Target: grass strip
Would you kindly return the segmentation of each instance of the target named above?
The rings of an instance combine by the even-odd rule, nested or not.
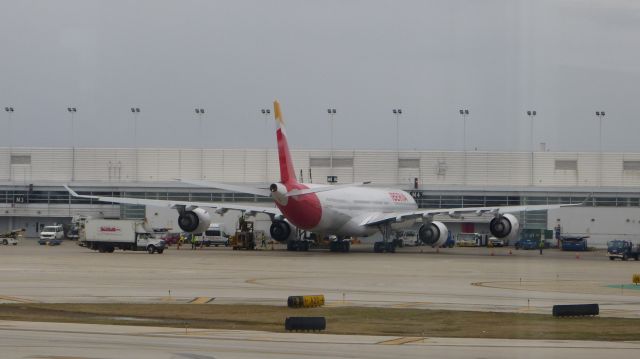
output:
[[[603,317],[555,318],[550,315],[519,313],[485,312],[391,308],[351,307],[295,309],[280,306],[240,305],[141,304],[45,304],[17,303],[13,304],[0,304],[0,320],[13,320],[134,325],[220,329],[255,330],[278,332],[284,332],[284,319],[289,316],[324,316],[327,320],[327,329],[324,333],[343,334],[476,338],[528,339],[640,341],[640,319],[608,318]]]

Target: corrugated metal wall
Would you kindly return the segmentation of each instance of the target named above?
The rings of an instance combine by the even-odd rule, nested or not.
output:
[[[405,151],[398,153],[391,151],[334,151],[333,158],[353,158],[353,166],[343,167],[312,167],[311,172],[314,183],[325,183],[328,175],[337,175],[340,183],[367,181],[381,184],[410,186],[416,176],[422,186],[439,185],[494,186],[581,187],[601,186],[614,187],[640,186],[640,170],[623,170],[623,160],[640,161],[640,153],[569,153],[539,152],[533,153],[497,152]],[[39,148],[13,148],[12,155],[31,155],[30,164],[11,164],[11,155],[9,149],[0,147],[0,181],[23,183],[50,181],[62,182],[66,181],[145,182],[168,181],[178,178],[244,183],[264,183],[279,180],[277,153],[275,149],[157,149],[151,148],[137,149],[97,149]],[[302,169],[304,181],[308,183],[310,158],[330,158],[330,151],[299,150],[292,153],[298,177]],[[556,169],[556,160],[578,161],[576,170]],[[398,158],[405,159],[408,167],[398,168]]]

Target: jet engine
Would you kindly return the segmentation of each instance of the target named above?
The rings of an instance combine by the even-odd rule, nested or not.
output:
[[[520,228],[519,223],[517,219],[514,215],[510,214],[503,214],[491,220],[490,225],[490,231],[492,235],[498,238],[509,240],[515,239],[518,236]]]
[[[208,229],[211,223],[211,218],[208,212],[201,208],[197,208],[192,210],[182,212],[178,218],[178,222],[179,226],[183,231],[193,233],[203,233],[207,229]]]
[[[449,231],[448,230],[444,223],[436,221],[424,224],[419,228],[418,235],[418,239],[423,243],[429,245],[433,247],[439,247],[443,245],[447,240]]]
[[[283,242],[287,241],[291,234],[292,230],[290,224],[283,220],[274,220],[271,225],[270,230],[270,234],[273,239],[279,242]]]

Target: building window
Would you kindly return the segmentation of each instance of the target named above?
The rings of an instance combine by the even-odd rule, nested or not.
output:
[[[640,161],[632,160],[624,160],[623,163],[623,170],[628,171],[640,171]]]
[[[30,165],[31,163],[31,155],[11,155],[11,157],[10,161],[12,165]]]
[[[420,168],[420,159],[406,158],[404,159],[400,159],[398,160],[398,164],[399,168],[411,168],[415,169]]]
[[[555,170],[577,170],[577,160],[555,160]]]

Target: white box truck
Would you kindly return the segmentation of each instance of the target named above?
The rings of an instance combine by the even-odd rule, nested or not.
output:
[[[87,219],[81,232],[80,240],[87,248],[98,251],[101,253],[112,253],[116,249],[138,251],[146,251],[151,254],[156,253],[163,253],[166,246],[164,240],[154,238],[150,230],[145,229],[145,223],[140,220],[119,220],[97,219]]]

